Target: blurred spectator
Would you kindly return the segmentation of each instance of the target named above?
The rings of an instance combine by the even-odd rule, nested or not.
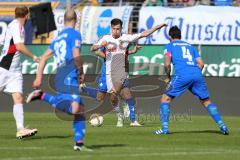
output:
[[[200,0],[200,4],[203,5],[211,5],[211,0]]]
[[[143,4],[143,6],[162,6],[162,0],[145,0]]]
[[[164,6],[176,7],[180,7],[191,6],[195,5],[195,2],[197,1],[193,0],[164,0],[163,2]]]
[[[183,1],[184,0],[167,0],[167,3],[166,0],[164,6],[177,7],[183,7],[184,6]]]
[[[240,6],[240,0],[236,0],[233,2],[233,6]]]
[[[216,6],[232,6],[233,3],[232,0],[213,0],[213,4]]]

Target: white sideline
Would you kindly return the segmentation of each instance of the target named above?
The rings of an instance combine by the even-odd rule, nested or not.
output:
[[[131,157],[148,156],[176,156],[193,155],[198,155],[215,154],[223,154],[223,152],[215,151],[208,151],[204,152],[177,152],[161,153],[157,152],[149,153],[132,153],[134,154],[128,153],[127,155],[119,154],[105,153],[107,154],[102,153],[101,155],[97,155],[95,156],[104,157]],[[46,160],[50,159],[55,160],[53,159],[61,160],[73,158],[80,158],[78,157],[85,158],[90,158],[94,156],[95,155],[80,155],[78,156],[45,156],[39,157],[41,156],[35,157],[22,157],[4,158],[0,158],[0,160]],[[232,150],[228,150],[231,152],[224,152],[227,153],[237,153],[239,152]],[[85,153],[87,153],[86,151]]]

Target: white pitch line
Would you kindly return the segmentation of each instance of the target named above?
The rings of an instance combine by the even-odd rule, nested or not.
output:
[[[101,155],[96,154],[95,156],[94,154],[88,155],[70,156],[45,156],[39,157],[41,156],[35,157],[21,157],[15,158],[17,157],[7,158],[1,158],[0,160],[46,160],[50,159],[55,160],[53,159],[62,160],[73,158],[80,158],[78,157],[85,158],[90,158],[94,156],[105,157],[137,157],[142,156],[146,157],[151,156],[177,156],[194,155],[198,155],[215,154],[224,154],[223,152],[215,151],[209,152],[211,151],[206,151],[208,152],[176,152],[160,153],[156,152],[152,153],[128,153],[127,155],[119,154],[114,154],[110,153],[106,154],[102,153]],[[232,152],[224,152],[227,153],[240,153],[235,151],[236,152],[230,151]]]
[[[44,150],[47,148],[45,147],[0,147],[0,150]]]

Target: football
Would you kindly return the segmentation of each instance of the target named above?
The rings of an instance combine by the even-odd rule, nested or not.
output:
[[[105,120],[102,118],[104,117],[98,114],[92,114],[90,117],[89,121],[90,125],[94,127],[98,127],[102,125],[103,124],[103,120]]]

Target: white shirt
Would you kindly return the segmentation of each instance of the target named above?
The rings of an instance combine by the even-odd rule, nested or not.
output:
[[[113,35],[106,35],[101,38],[97,43],[97,45],[99,45],[104,41],[108,42],[107,43],[104,52],[106,56],[106,74],[120,74],[124,72],[125,74],[125,68],[126,54],[129,44],[130,43],[135,41],[139,39],[141,35],[141,33],[137,34],[132,34],[134,35],[128,34],[123,34],[118,38],[116,39],[111,36]]]
[[[10,23],[9,23],[6,31],[4,40],[2,52],[0,58],[0,67],[1,67],[13,72],[21,72],[21,68],[20,53],[21,52],[17,51],[15,44],[22,43],[24,43],[25,32],[24,31],[24,26],[21,25],[17,19],[15,19]]]

